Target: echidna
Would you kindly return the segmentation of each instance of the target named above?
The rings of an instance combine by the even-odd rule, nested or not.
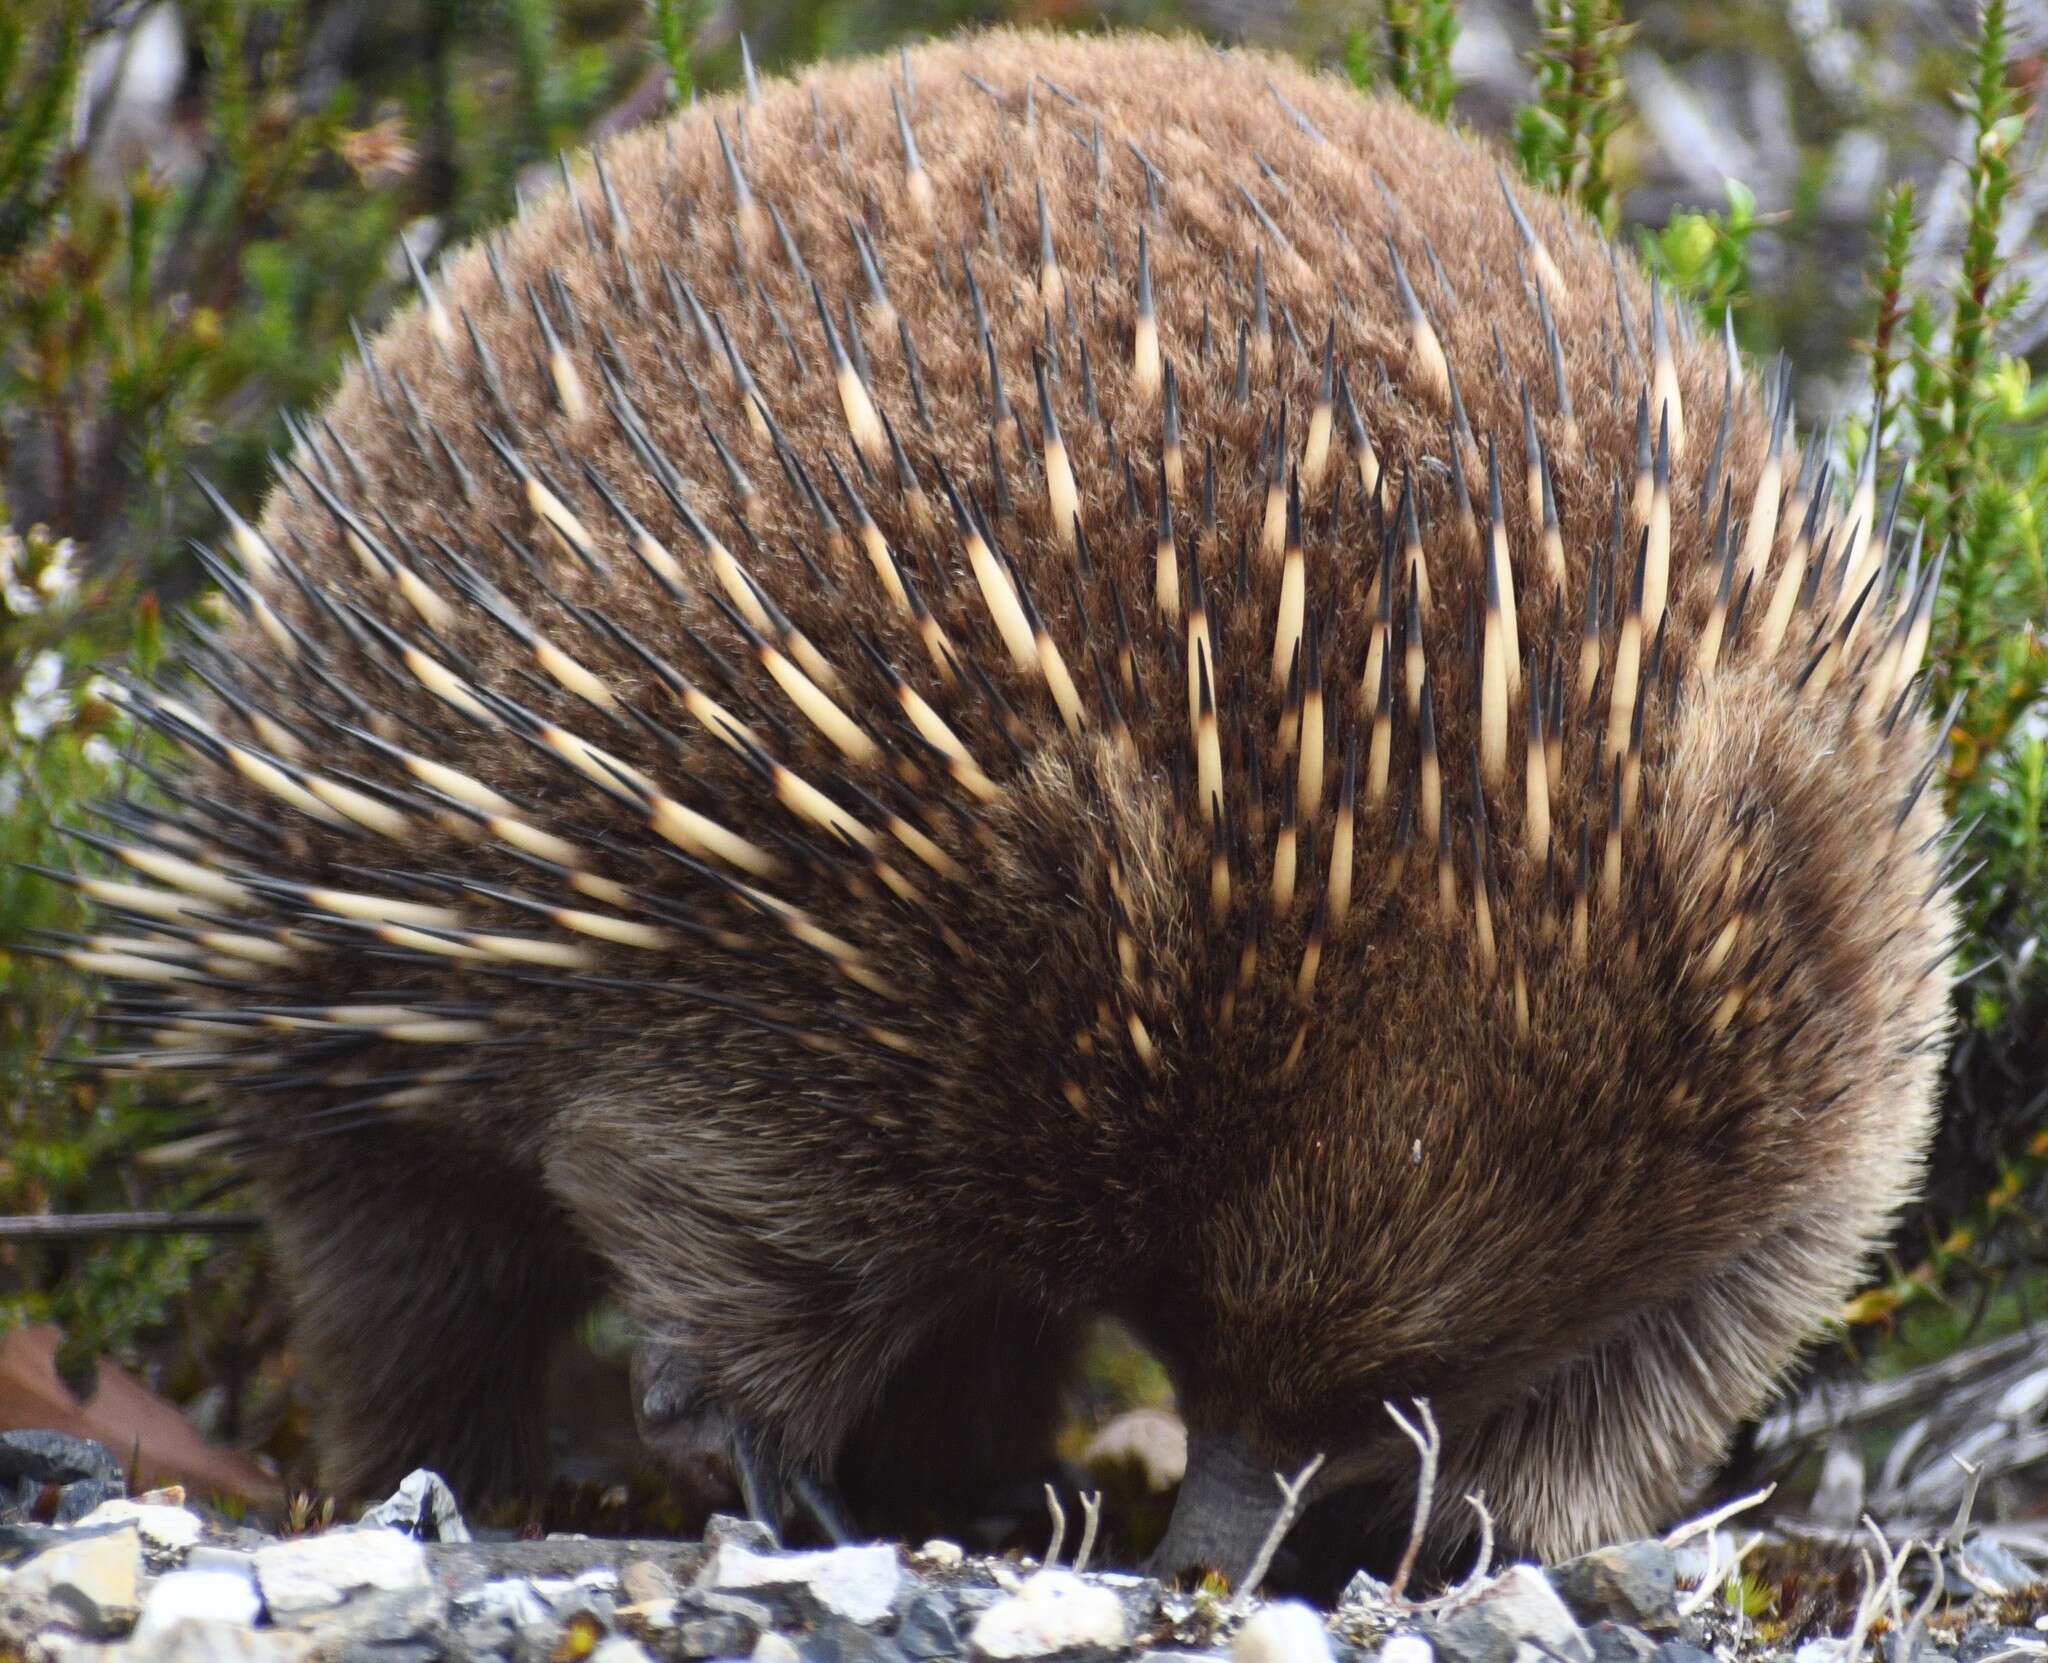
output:
[[[441,264],[294,445],[265,514],[204,558],[240,620],[186,655],[198,688],[137,688],[135,710],[193,760],[98,844],[123,871],[77,881],[120,921],[74,958],[118,984],[108,1015],[148,1034],[116,1064],[218,1074],[220,1123],[261,1187],[323,1406],[328,1481],[361,1490],[425,1463],[473,1497],[536,1487],[545,1457],[541,1365],[563,1325],[609,1289],[651,1347],[644,1408],[672,1454],[729,1458],[759,1513],[850,1473],[963,1485],[1041,1450],[1085,1320],[1119,1317],[1165,1361],[1191,1432],[1190,1469],[1161,1563],[1241,1567],[1272,1516],[1271,1475],[1323,1454],[1319,1489],[1368,1484],[1405,1518],[1414,1454],[1382,1404],[1427,1397],[1444,1432],[1440,1493],[1482,1492],[1507,1538],[1553,1555],[1647,1526],[1676,1505],[1838,1302],[1916,1175],[1945,1028],[1949,907],[1919,675],[1939,570],[1894,529],[1870,458],[1846,491],[1791,436],[1786,376],[1756,378],[1568,204],[1514,185],[1483,146],[1275,59],[1165,40],[994,33],[754,87],[608,145],[498,236]]]

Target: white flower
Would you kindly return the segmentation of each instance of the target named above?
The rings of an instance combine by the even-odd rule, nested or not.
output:
[[[61,686],[62,660],[55,651],[44,651],[32,658],[24,679],[22,692],[14,702],[12,716],[14,729],[23,740],[39,740],[70,711],[69,697]]]
[[[103,771],[112,771],[120,761],[119,754],[111,742],[101,735],[94,735],[87,738],[82,747],[82,752],[86,760]]]
[[[75,566],[76,544],[69,537],[59,539],[51,545],[48,560],[35,581],[43,596],[60,605],[74,596],[78,588],[78,578]]]

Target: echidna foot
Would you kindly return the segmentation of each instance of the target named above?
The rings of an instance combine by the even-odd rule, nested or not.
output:
[[[693,1357],[685,1347],[649,1342],[636,1351],[630,1370],[636,1420],[642,1441],[688,1500],[708,1509],[739,1500],[750,1519],[765,1526],[780,1540],[794,1502],[834,1544],[852,1540],[855,1534],[846,1505],[828,1476],[785,1458],[774,1437],[735,1414],[706,1387]]]

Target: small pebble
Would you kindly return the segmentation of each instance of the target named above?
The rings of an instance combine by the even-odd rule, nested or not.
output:
[[[765,1633],[758,1640],[751,1653],[752,1663],[801,1663],[801,1655],[797,1648],[789,1639],[775,1633]]]
[[[1419,1635],[1410,1633],[1397,1633],[1387,1638],[1377,1655],[1377,1663],[1434,1663],[1434,1652],[1428,1640]]]
[[[924,1543],[919,1550],[920,1556],[940,1568],[952,1568],[962,1563],[965,1557],[964,1549],[957,1543],[943,1538],[935,1538]]]
[[[1231,1643],[1232,1663],[1334,1663],[1328,1635],[1321,1616],[1305,1604],[1289,1601],[1266,1605],[1246,1620]]]
[[[665,1568],[651,1560],[630,1561],[619,1571],[619,1591],[626,1602],[640,1604],[662,1599],[674,1599],[679,1591],[675,1579]]]

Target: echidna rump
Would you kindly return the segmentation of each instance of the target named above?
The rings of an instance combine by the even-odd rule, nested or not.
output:
[[[131,702],[192,764],[102,836],[104,932],[71,958],[115,983],[108,1016],[147,1039],[111,1064],[218,1075],[218,1125],[260,1186],[322,1406],[327,1481],[363,1489],[428,1464],[470,1496],[536,1490],[545,1469],[543,1364],[563,1327],[609,1292],[651,1348],[645,1408],[672,1455],[727,1459],[761,1514],[850,1473],[937,1491],[1042,1459],[1083,1322],[1113,1315],[1157,1349],[1190,1429],[1190,1470],[1161,1563],[1243,1567],[1272,1515],[1271,1475],[1323,1455],[1319,1491],[1363,1485],[1405,1519],[1414,1453],[1381,1405],[1427,1397],[1444,1432],[1439,1495],[1482,1492],[1506,1537],[1549,1554],[1645,1527],[1677,1504],[1839,1301],[1916,1177],[1944,1035],[1949,910],[1919,674],[1937,584],[1868,459],[1844,489],[1794,440],[1783,374],[1756,379],[1571,206],[1512,183],[1484,147],[1276,59],[1154,39],[991,34],[752,88],[610,144],[497,236],[442,263],[295,443],[266,512],[204,557],[240,619]]]

